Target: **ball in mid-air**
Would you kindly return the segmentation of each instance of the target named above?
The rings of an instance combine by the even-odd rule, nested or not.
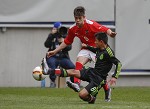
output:
[[[34,79],[38,81],[41,81],[45,79],[46,77],[46,75],[43,75],[42,70],[43,69],[39,66],[38,66],[34,68],[32,74]]]

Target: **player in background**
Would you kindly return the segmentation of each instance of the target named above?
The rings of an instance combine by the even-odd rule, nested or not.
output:
[[[114,37],[116,36],[116,32],[110,31],[112,30],[92,20],[90,20],[86,19],[85,12],[85,8],[81,6],[79,6],[74,9],[74,14],[75,24],[74,24],[69,28],[67,37],[64,40],[59,47],[52,51],[47,52],[47,57],[50,57],[54,55],[58,52],[65,48],[68,45],[72,44],[75,37],[78,37],[82,43],[84,43],[88,45],[88,46],[92,46],[94,47],[96,46],[94,42],[95,42],[95,38],[94,34],[98,32],[103,32],[110,36],[110,37]],[[81,48],[80,52],[78,54],[76,61],[75,68],[77,70],[81,70],[86,63],[92,60],[94,61],[95,59],[95,53],[94,53],[90,51],[85,48]],[[110,89],[108,85],[106,83],[103,87],[106,95],[105,99],[107,99],[110,93]],[[80,79],[76,78],[74,78],[74,83],[80,84]]]
[[[54,69],[56,70],[51,69],[47,69],[45,66],[46,63],[43,63],[44,66],[42,67],[43,69],[43,73],[46,74],[50,73],[51,74],[55,74],[58,76],[63,77],[74,76],[84,81],[86,81],[90,83],[84,88],[80,91],[78,88],[79,96],[82,100],[89,102],[87,103],[95,103],[96,97],[100,89],[105,85],[106,81],[105,81],[107,77],[109,72],[114,64],[116,66],[113,74],[111,79],[108,81],[110,84],[111,85],[115,85],[118,77],[120,73],[121,69],[121,63],[115,56],[113,51],[107,43],[108,43],[108,38],[106,34],[100,32],[95,34],[96,39],[95,43],[97,48],[94,48],[90,46],[87,45],[83,46],[90,50],[96,53],[96,60],[95,67],[93,68],[82,68],[82,70],[70,69],[69,70],[63,69]],[[69,84],[70,86],[75,85],[73,84]],[[107,101],[110,101],[110,99],[107,99]]]
[[[75,66],[71,60],[70,59],[69,52],[72,48],[72,45],[69,45],[64,48],[64,49],[59,52],[58,52],[54,55],[48,58],[49,57],[43,58],[46,60],[42,60],[47,62],[49,68],[56,69],[57,67],[61,67],[67,69],[74,69],[75,67]],[[67,28],[63,26],[62,26],[61,22],[55,22],[51,31],[51,32],[48,36],[45,42],[44,43],[45,47],[49,49],[47,50],[50,51],[56,49],[63,41],[67,34]],[[55,88],[56,86],[56,76],[54,75],[49,75],[50,81],[50,88]],[[71,77],[70,80],[73,81],[73,77]]]

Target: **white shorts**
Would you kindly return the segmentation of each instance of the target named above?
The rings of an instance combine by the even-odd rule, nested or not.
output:
[[[78,54],[77,58],[78,57],[81,56],[89,58],[89,59],[95,63],[96,62],[95,58],[96,60],[96,54],[91,51],[86,49],[82,49]]]

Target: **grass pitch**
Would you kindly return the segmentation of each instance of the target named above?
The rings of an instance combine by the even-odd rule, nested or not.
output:
[[[110,102],[105,102],[104,99],[104,93],[103,89],[100,90],[96,101],[95,104],[87,104],[89,103],[83,101],[79,98],[77,93],[76,93],[72,90],[68,88],[62,88],[58,89],[58,88],[53,89],[49,88],[0,88],[0,109],[150,109],[150,87],[116,87],[112,92],[112,101]]]

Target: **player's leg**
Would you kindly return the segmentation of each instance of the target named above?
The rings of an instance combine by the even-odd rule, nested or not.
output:
[[[105,79],[105,84],[103,85],[102,86],[104,90],[105,94],[105,100],[106,102],[110,102],[111,100],[111,89],[107,82],[107,77],[103,77],[104,81]]]
[[[78,70],[82,69],[83,66],[84,65],[79,62],[76,62],[76,66],[75,69]],[[78,84],[79,85],[80,85],[80,81],[81,83],[80,79],[79,79],[75,77],[74,78],[74,83]]]
[[[96,57],[95,53],[92,52],[86,49],[82,49],[78,54],[76,62],[76,69],[81,70],[85,64],[89,62],[90,61],[94,61],[94,62],[96,61],[92,59],[94,58],[95,60],[95,55]]]
[[[85,70],[84,69],[80,71],[81,75],[80,73],[81,77],[79,78],[82,80],[84,80],[88,81],[89,79],[89,83],[85,88],[90,95],[88,98],[90,98],[87,100],[90,100],[91,97],[91,101],[88,101],[90,103],[94,103],[96,99],[96,97],[98,93],[101,88],[106,82],[103,78],[104,77],[101,77],[97,75],[93,72],[95,70],[93,68],[89,68]],[[80,94],[84,96],[82,97],[85,98],[84,94],[85,96],[84,92],[83,94]]]
[[[75,77],[80,78],[80,74],[79,70],[72,69],[68,70],[62,68],[60,69],[53,69],[45,67],[47,66],[47,63],[43,61],[42,62],[42,70],[43,74],[48,75],[56,75],[62,77],[66,77],[70,76],[71,77]],[[79,85],[78,85],[74,83],[75,84],[69,84],[70,88],[72,88],[74,91],[79,92],[80,90],[80,89]]]
[[[80,78],[80,71],[79,70],[71,69],[65,70],[67,69],[56,69],[55,72],[56,75],[62,77],[73,77],[71,76],[78,78]],[[80,90],[79,84],[78,86],[76,83],[73,83],[70,81],[65,82],[67,83],[68,87],[69,87],[75,91],[75,92],[79,92]]]
[[[111,100],[111,88],[109,87],[107,82],[101,87],[103,87],[105,94],[105,100],[106,102],[110,102]]]
[[[110,102],[111,100],[111,88],[109,86],[108,90],[105,90],[105,100],[106,102]]]
[[[101,87],[103,87],[105,94],[105,101],[108,102],[110,101],[111,97],[111,89],[108,84],[107,82]],[[96,54],[92,52],[90,52],[90,56],[93,62],[95,63],[97,61],[95,60],[96,58],[95,59]],[[106,81],[106,76],[105,79]]]
[[[96,94],[97,96],[98,90],[97,93],[94,93],[92,92],[95,90],[92,90],[94,86],[95,87],[97,86],[92,82],[91,73],[93,73],[93,68],[87,67],[89,68],[85,68],[85,67],[81,70],[80,71],[80,78],[81,80],[89,82],[89,84],[79,92],[79,97],[83,100],[89,102],[87,103],[92,103],[93,104],[94,103],[96,99]]]
[[[43,63],[45,67],[45,69],[51,68],[51,69],[56,69],[58,65],[58,61],[57,61],[57,58],[54,57],[46,58],[46,62],[45,62],[45,59],[43,60],[44,61]],[[49,75],[49,78],[50,78],[50,88],[55,88],[56,86],[55,80],[56,80],[56,75]],[[49,67],[47,68],[47,66]],[[47,72],[48,70],[46,70]],[[46,64],[47,63],[47,64]]]
[[[75,69],[75,66],[73,62],[68,58],[62,58],[60,62],[60,66],[65,69]],[[70,78],[71,83],[72,82],[74,82],[74,77],[72,75]]]
[[[43,72],[43,73],[47,73],[49,68],[47,62],[46,58],[43,58],[42,61],[41,65]]]
[[[93,96],[86,90],[88,89],[83,88],[79,93],[79,97],[84,101],[86,101],[91,104],[94,104],[96,99],[97,98]]]
[[[111,101],[111,88],[110,87],[106,87],[108,84],[106,85],[107,82],[104,78],[100,85],[98,90],[100,90],[103,86],[104,92],[105,92],[105,100],[106,102],[110,102]],[[104,89],[104,87],[106,88]],[[105,90],[106,89],[106,90]]]
[[[89,61],[90,56],[89,55],[89,50],[82,49],[78,54],[76,62],[76,66],[75,69],[77,70],[81,70],[85,64]],[[74,78],[74,83],[77,83],[79,86],[81,81],[79,80],[81,79],[76,78]]]
[[[68,80],[66,83],[68,87],[69,87],[75,91],[75,92],[79,92],[80,90],[80,89],[79,85]]]
[[[56,76],[63,77],[68,77],[73,76],[79,78],[80,78],[80,71],[78,70],[73,69],[69,69],[67,70],[62,68],[58,69],[53,69],[49,68],[48,71],[49,72],[46,72],[42,71],[44,75],[54,75],[55,73]],[[43,71],[43,68],[42,69]]]
[[[62,60],[61,58],[60,65],[61,67],[67,69],[75,69],[75,66],[72,61],[68,58],[63,58]],[[75,92],[79,92],[80,90],[80,89],[79,85],[78,85],[74,83],[74,76],[70,76],[70,82],[69,80],[67,81],[66,82],[67,86],[74,90]]]
[[[86,89],[93,98],[94,96],[95,99],[90,99],[92,100],[88,102],[90,103],[94,103],[96,99],[96,98],[97,95],[99,91],[105,83],[105,80],[102,78],[101,77],[95,78],[96,75],[95,74],[91,74],[90,77],[91,81],[89,85],[85,87],[87,88]],[[100,83],[100,84],[99,85],[99,83]]]
[[[86,101],[91,104],[94,104],[96,99],[96,97],[98,93],[98,87],[92,82],[90,82],[86,87],[79,92],[79,96],[82,100]]]
[[[91,68],[82,68],[84,69],[80,70],[80,79],[85,81],[89,82],[89,77],[87,73],[89,71],[87,70]],[[77,90],[80,89],[79,85],[70,81],[65,82],[67,83],[68,87],[69,87],[75,91],[75,92],[79,92],[81,90]]]

